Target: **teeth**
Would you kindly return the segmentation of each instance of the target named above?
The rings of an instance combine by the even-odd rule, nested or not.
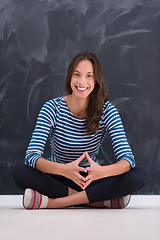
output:
[[[88,87],[84,88],[77,87],[79,91],[80,90],[86,90],[87,88]]]

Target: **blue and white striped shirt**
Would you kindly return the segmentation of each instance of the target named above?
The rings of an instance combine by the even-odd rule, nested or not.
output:
[[[135,161],[130,147],[126,138],[124,130],[121,119],[117,110],[108,100],[104,105],[103,110],[103,114],[100,120],[99,125],[99,130],[91,135],[86,135],[87,131],[85,118],[78,118],[73,115],[66,104],[64,97],[60,97],[51,100],[45,103],[42,108],[39,114],[34,132],[33,131],[32,137],[27,150],[25,160],[25,164],[29,165],[35,168],[36,162],[39,158],[43,156],[44,149],[47,141],[48,137],[50,137],[51,154],[49,160],[54,161],[60,163],[68,163],[75,160],[79,157],[87,150],[92,160],[96,161],[96,156],[98,153],[103,140],[106,134],[110,135],[115,155],[117,161],[123,159],[127,160],[130,164],[133,169],[135,166]],[[84,167],[89,166],[87,159],[85,159],[81,162],[80,166]]]

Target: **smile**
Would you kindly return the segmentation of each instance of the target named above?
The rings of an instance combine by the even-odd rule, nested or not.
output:
[[[84,87],[84,88],[76,86],[77,89],[81,91],[87,90],[88,88],[89,87]]]

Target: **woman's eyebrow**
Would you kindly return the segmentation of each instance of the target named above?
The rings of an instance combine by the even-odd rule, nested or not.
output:
[[[79,73],[81,73],[77,70],[73,70],[75,71]],[[92,73],[93,75],[93,72],[86,72],[88,73]]]

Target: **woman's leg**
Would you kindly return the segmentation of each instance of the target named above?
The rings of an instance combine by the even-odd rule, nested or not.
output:
[[[85,191],[82,191],[80,187],[79,187],[73,182],[68,179],[62,177],[62,182],[55,179],[56,175],[54,177],[24,165],[16,167],[13,173],[16,182],[18,186],[22,189],[31,188],[49,197],[48,202],[48,208],[61,208],[74,205],[85,204],[90,204],[100,202],[111,199],[124,196],[131,193],[135,192],[143,186],[145,182],[146,178],[145,172],[141,169],[134,169],[124,174],[117,176],[100,179],[93,182],[87,187]]]
[[[13,171],[13,177],[17,185],[20,189],[25,190],[27,189],[25,199],[23,197],[23,202],[24,206],[29,206],[26,208],[30,209],[35,208],[33,207],[39,206],[40,197],[41,197],[45,200],[44,202],[48,201],[48,208],[61,208],[72,205],[71,203],[79,204],[84,203],[89,203],[86,193],[83,191],[82,195],[80,195],[76,194],[83,190],[82,189],[72,181],[62,176],[54,175],[50,174],[46,174],[34,168],[27,166],[23,164],[19,164],[14,166]],[[70,195],[74,195],[73,199],[69,197]],[[68,197],[69,198],[65,198],[67,195]],[[46,200],[46,196],[47,196],[47,200]],[[43,205],[46,203],[42,204]]]
[[[87,195],[85,191],[80,191],[82,192],[76,192],[70,195],[64,197],[53,199],[49,198],[48,201],[47,209],[48,208],[62,208],[70,206],[78,205],[83,204],[89,204],[89,201]]]
[[[24,190],[28,188],[33,189],[44,195],[48,196],[50,198],[57,198],[66,196],[70,193],[71,194],[72,192],[68,192],[68,186],[73,189],[77,191],[83,190],[72,181],[64,177],[56,175],[48,174],[42,172],[34,168],[27,166],[23,164],[17,164],[13,169],[13,177],[17,185],[20,189]]]
[[[91,203],[118,198],[134,193],[144,186],[145,182],[146,182],[147,176],[144,170],[140,168],[135,168],[123,174],[106,178],[100,179],[91,183],[86,189],[86,193],[90,203]]]
[[[137,168],[121,175],[107,178],[100,179],[91,183],[86,189],[87,190],[75,193],[72,194],[72,195],[60,198],[54,199],[49,199],[48,204],[48,208],[61,208],[73,205],[84,204],[90,204],[99,202],[99,206],[102,207],[102,202],[106,201],[104,200],[109,200],[117,198],[122,197],[135,192],[145,185],[146,177],[146,173],[141,169]]]

